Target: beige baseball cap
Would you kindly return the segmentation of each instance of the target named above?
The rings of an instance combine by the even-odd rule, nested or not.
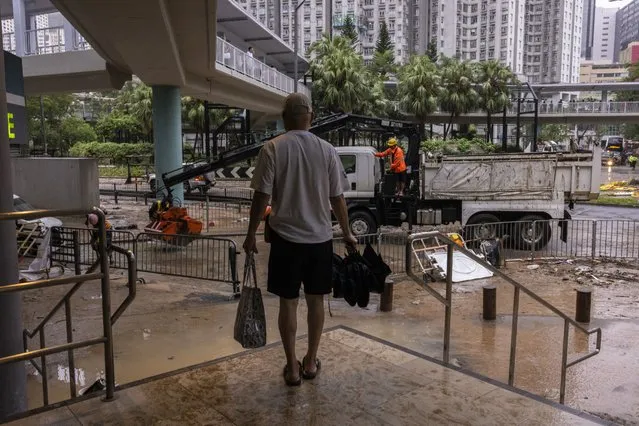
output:
[[[285,100],[283,112],[286,115],[293,116],[297,115],[306,114],[312,112],[312,105],[310,99],[302,93],[296,92],[288,95]]]

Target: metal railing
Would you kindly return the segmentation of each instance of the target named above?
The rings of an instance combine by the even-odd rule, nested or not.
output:
[[[43,379],[43,396],[46,406],[48,402],[48,393],[46,363],[46,356],[66,352],[69,356],[69,362],[73,363],[73,350],[94,345],[104,345],[104,354],[106,394],[106,400],[113,400],[115,389],[115,380],[112,325],[114,320],[111,313],[111,299],[108,256],[107,257],[105,218],[103,213],[98,209],[90,210],[41,210],[26,212],[0,213],[0,220],[13,221],[23,219],[34,219],[53,216],[74,216],[92,213],[98,216],[100,225],[97,231],[100,243],[96,244],[96,248],[99,253],[99,259],[96,263],[94,270],[99,268],[99,272],[90,271],[83,275],[78,275],[0,286],[0,294],[19,292],[43,288],[49,288],[74,283],[75,290],[85,282],[93,280],[100,280],[101,284],[102,318],[102,336],[88,339],[73,343],[69,294],[53,309],[57,312],[64,304],[68,343],[47,347],[44,333],[44,325],[55,313],[50,313],[32,333],[26,331],[26,335],[34,336],[38,333],[40,340],[40,349],[32,350],[27,350],[25,341],[25,352],[0,358],[0,365],[34,360],[39,357],[41,361],[41,372]],[[70,390],[73,396],[75,382]],[[130,259],[135,263],[134,256]]]
[[[625,114],[639,114],[639,102],[566,102],[561,104],[539,103],[539,114],[546,115],[585,114],[600,114],[604,115]],[[530,113],[534,112],[534,103],[529,103],[521,102],[519,113]],[[518,111],[516,102],[507,109],[507,115],[516,115]],[[403,110],[401,104],[395,101],[390,103],[398,112]],[[485,112],[480,110],[475,110],[464,115],[470,115],[485,114]],[[435,114],[448,114],[448,112],[438,109],[433,112]]]
[[[60,53],[65,51],[65,32],[63,26],[59,26],[47,28],[28,30],[25,31],[26,36],[25,41],[26,41],[25,52],[26,55],[40,55],[45,54]]]
[[[249,56],[243,51],[220,37],[217,37],[216,56],[216,62],[225,66],[263,84],[288,94],[294,91],[294,80],[266,64],[253,57]],[[302,84],[298,84],[298,91],[302,92],[310,97],[310,90]]]
[[[451,319],[452,309],[452,285],[454,254],[455,249],[480,264],[514,287],[514,292],[509,363],[508,384],[514,387],[516,360],[520,293],[522,292],[561,318],[564,322],[563,333],[560,390],[560,404],[565,402],[566,377],[567,369],[598,354],[601,350],[602,332],[600,327],[587,329],[533,292],[497,269],[471,251],[459,246],[445,234],[434,231],[413,234],[408,237],[407,252],[405,270],[409,277],[419,284],[445,306],[443,357],[443,363],[450,364]],[[424,240],[434,240],[446,248],[447,260],[445,277],[446,281],[445,296],[440,294],[426,283],[423,277],[417,276],[413,268],[413,257],[420,261],[421,254],[426,250]],[[596,334],[596,349],[580,357],[568,361],[568,339],[571,325],[577,330],[588,336]],[[418,248],[415,243],[419,241],[422,247]]]

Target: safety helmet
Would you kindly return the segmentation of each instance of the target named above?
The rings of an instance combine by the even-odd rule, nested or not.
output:
[[[388,147],[392,147],[397,146],[397,139],[394,137],[392,137],[388,140],[387,145]]]

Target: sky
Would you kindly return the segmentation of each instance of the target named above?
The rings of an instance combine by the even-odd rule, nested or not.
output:
[[[597,0],[597,6],[600,7],[622,7],[626,5],[632,1],[630,0],[621,0],[617,1],[603,0]]]

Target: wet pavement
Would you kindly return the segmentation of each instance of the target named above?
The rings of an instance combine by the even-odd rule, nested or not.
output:
[[[474,376],[470,376],[363,334],[346,329],[337,328],[324,333],[318,356],[323,360],[322,369],[313,381],[305,381],[299,389],[285,386],[281,377],[282,361],[280,345],[272,345],[266,349],[221,360],[119,390],[114,401],[105,403],[96,397],[9,424],[14,426],[37,424],[95,425],[194,424],[239,425],[277,425],[310,424],[333,425],[483,425],[572,425],[611,424],[527,395],[519,394]],[[306,339],[298,339],[300,353],[307,344]]]
[[[636,267],[626,268],[616,264],[595,263],[590,271],[584,274],[582,264],[561,262],[539,263],[539,268],[531,271],[523,262],[508,263],[506,272],[570,315],[575,315],[575,288],[590,284],[593,289],[593,326],[603,328],[603,348],[600,354],[568,370],[566,402],[568,406],[623,424],[639,424],[639,342],[636,338],[639,333],[639,272]],[[241,352],[241,347],[231,338],[237,302],[229,300],[230,285],[142,273],[147,283],[139,286],[137,299],[115,326],[116,380],[123,384]],[[511,329],[513,289],[502,280],[492,279],[454,285],[451,354],[453,365],[507,383]],[[389,313],[378,312],[379,296],[374,295],[367,309],[353,308],[341,300],[331,300],[332,319],[327,316],[326,327],[344,325],[437,359],[442,358],[443,310],[439,303],[412,281],[395,284],[394,311]],[[528,297],[521,296],[515,386],[557,402],[559,393],[562,321]],[[100,328],[98,285],[88,283],[73,299],[75,339],[99,335]],[[66,356],[48,357],[51,403],[69,398]],[[76,368],[88,387],[99,375],[103,364],[101,347],[76,351]],[[30,327],[57,299],[50,291],[39,290],[29,293],[25,303],[25,321]],[[496,284],[498,293],[498,316],[496,321],[486,322],[481,319],[481,287],[487,283]],[[268,327],[268,344],[280,341],[277,329],[277,299],[265,293]],[[594,337],[588,345],[583,336],[570,330],[570,356],[594,349]],[[48,344],[62,343],[65,338],[64,323],[55,317],[52,326],[47,328]],[[29,382],[31,408],[41,406],[41,379],[32,371]],[[127,294],[123,273],[114,270],[113,304],[119,303]],[[264,265],[268,250],[261,243],[258,264],[260,284],[264,284]],[[298,334],[305,333],[305,304],[300,301]],[[434,287],[442,291],[443,285],[435,282]]]

